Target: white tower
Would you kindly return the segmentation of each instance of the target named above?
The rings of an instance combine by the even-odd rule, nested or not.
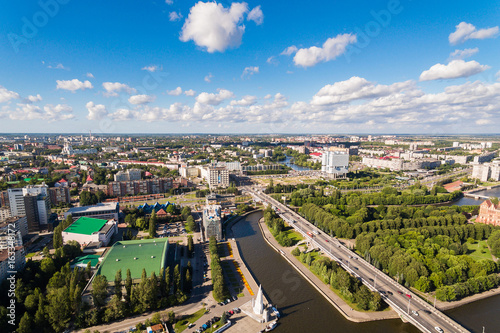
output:
[[[254,302],[253,307],[254,314],[260,315],[262,314],[264,309],[263,302],[263,297],[261,285],[259,286],[259,290],[256,297]]]

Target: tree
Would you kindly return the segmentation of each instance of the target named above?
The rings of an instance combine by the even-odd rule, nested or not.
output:
[[[192,211],[191,213],[191,208],[188,206],[184,206],[181,212],[182,218],[185,220],[187,220],[190,215],[191,217]]]
[[[186,223],[188,231],[196,232],[196,225],[194,219],[190,214],[187,218]]]
[[[153,238],[156,236],[156,232],[157,220],[156,211],[155,213],[154,209],[149,220],[149,236]]]
[[[142,230],[144,230],[146,226],[146,222],[144,218],[143,217],[139,217],[136,221],[136,226]]]
[[[182,289],[180,289],[181,285],[181,280],[180,269],[179,264],[177,264],[174,269],[173,277],[174,285],[174,289],[175,293],[176,293]]]
[[[167,266],[164,272],[163,279],[164,279],[164,283],[165,291],[164,289],[165,296],[169,296],[170,292],[170,268],[171,267]]]
[[[92,293],[94,304],[98,307],[105,305],[105,301],[107,296],[107,289],[108,285],[107,278],[103,275],[97,275],[92,283]]]
[[[63,244],[62,233],[62,226],[60,225],[54,229],[53,240],[53,245],[55,249],[61,248]]]
[[[188,256],[192,258],[193,257],[194,245],[193,241],[193,237],[191,236],[192,235],[188,236]]]
[[[54,289],[50,290],[47,298],[48,302],[48,306],[46,308],[48,318],[53,330],[57,333],[61,332],[65,330],[69,321],[71,317],[71,309],[69,301],[68,288],[63,286],[62,288]]]
[[[130,269],[127,269],[126,276],[125,285],[126,295],[125,299],[128,304],[131,300],[132,282],[131,274]]]
[[[297,256],[299,256],[301,252],[299,248],[300,247],[295,247],[293,251],[292,249],[292,255]]]
[[[18,333],[30,333],[32,332],[31,325],[32,320],[31,319],[28,312],[25,312],[20,321],[19,326],[17,330]]]
[[[116,272],[114,283],[114,288],[115,294],[118,298],[120,301],[122,298],[122,278],[121,269]]]

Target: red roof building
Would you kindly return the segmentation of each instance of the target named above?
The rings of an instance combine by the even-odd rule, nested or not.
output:
[[[161,217],[166,217],[168,216],[168,212],[167,214],[164,209],[160,209],[156,214],[156,216],[160,218]]]
[[[489,200],[485,200],[480,206],[480,209],[478,217],[476,218],[476,222],[488,224],[491,224],[495,226],[500,226],[500,204],[495,204],[491,202],[491,200],[487,199]]]
[[[91,182],[94,180],[89,176],[91,175],[88,175],[86,180],[87,182]]]

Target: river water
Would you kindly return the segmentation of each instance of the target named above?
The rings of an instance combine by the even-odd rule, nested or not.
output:
[[[237,223],[232,227],[233,233],[238,242],[242,258],[258,283],[262,284],[263,291],[268,299],[277,306],[283,315],[275,332],[304,332],[319,333],[323,332],[362,333],[415,333],[419,332],[415,327],[409,324],[405,324],[399,319],[362,323],[354,323],[347,320],[320,294],[276,252],[265,242],[257,224],[258,219],[263,215],[259,212],[249,215],[246,219]]]
[[[484,200],[485,199],[481,199],[477,200],[473,198],[464,197],[453,203],[451,204],[453,205],[457,205],[461,206],[466,205],[480,205]],[[500,187],[497,187],[490,190],[486,190],[475,192],[474,194],[486,196],[489,196],[500,197]],[[500,333],[500,328],[499,331]]]
[[[313,169],[306,167],[299,166],[291,163],[290,162],[292,158],[291,156],[286,156],[286,160],[277,162],[280,164],[284,164],[289,167],[296,171],[304,171],[313,170]]]

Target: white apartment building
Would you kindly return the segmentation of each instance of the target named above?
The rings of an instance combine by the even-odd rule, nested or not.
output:
[[[500,181],[500,161],[494,161],[490,163],[480,164],[477,163],[473,165],[472,178],[476,178],[483,182],[487,182],[489,179],[493,179],[495,181]]]
[[[210,167],[201,168],[201,174],[202,178],[206,180],[210,188],[215,187],[229,187],[229,174],[228,170],[224,167],[218,167],[208,166]]]
[[[120,171],[114,175],[114,181],[130,181],[141,180],[142,170],[140,169],[129,169],[125,171]]]

